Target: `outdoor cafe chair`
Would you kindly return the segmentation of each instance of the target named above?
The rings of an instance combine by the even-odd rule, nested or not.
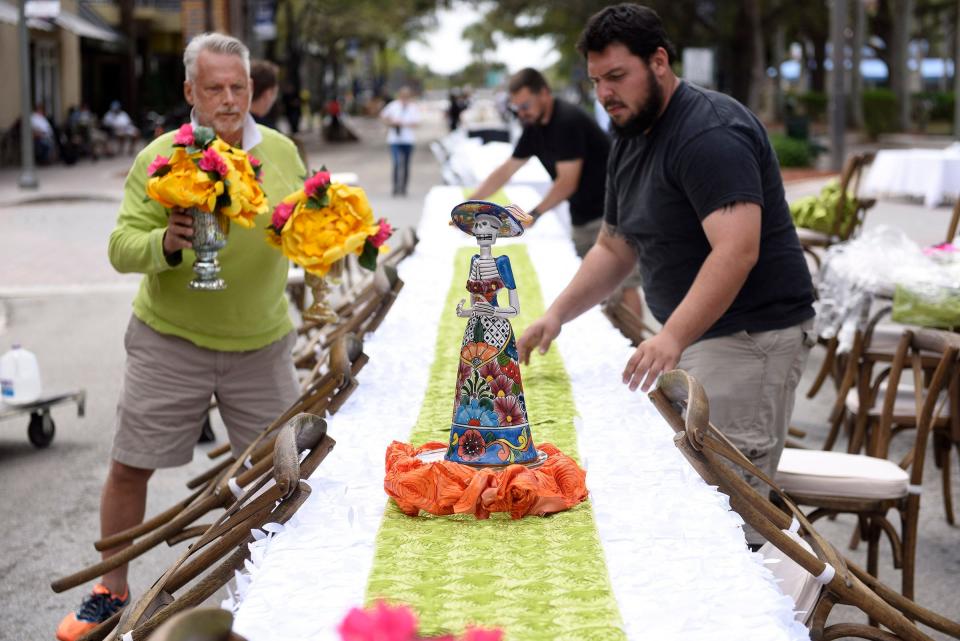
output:
[[[837,201],[833,224],[829,232],[822,232],[798,227],[797,231],[802,247],[810,252],[814,248],[825,248],[836,243],[845,241],[853,237],[863,224],[867,211],[877,203],[875,198],[862,198],[857,195],[864,169],[871,161],[873,156],[870,152],[852,155],[845,163],[840,179],[840,192]],[[848,200],[852,200],[855,206],[853,215],[849,216],[845,215]],[[815,262],[819,268],[819,258],[814,254]]]
[[[890,365],[868,381],[861,375],[856,397],[859,403],[848,453],[785,448],[781,457],[776,478],[780,486],[797,504],[813,508],[809,515],[811,522],[824,516],[846,513],[857,515],[858,536],[867,542],[867,571],[877,576],[880,537],[885,534],[891,542],[894,567],[902,569],[902,594],[913,598],[920,500],[927,442],[934,425],[941,421],[946,399],[945,390],[957,373],[960,336],[940,330],[904,330]],[[895,434],[908,429],[914,430],[913,446],[900,462],[889,461],[891,439]],[[887,517],[891,509],[900,515],[899,531]],[[900,384],[904,370],[912,374],[912,386]],[[866,444],[865,455],[857,454],[861,444]]]
[[[761,550],[773,562],[773,572],[784,590],[794,599],[797,616],[810,630],[812,639],[817,641],[844,638],[859,638],[880,641],[929,641],[930,637],[915,624],[920,623],[960,639],[960,625],[905,598],[844,557],[820,535],[789,494],[764,472],[752,464],[709,420],[708,399],[701,385],[684,370],[674,370],[661,376],[656,389],[650,395],[651,400],[675,432],[674,443],[704,480],[729,496],[731,508],[769,541]],[[861,623],[843,622],[828,624],[834,605],[850,606],[866,614],[871,622],[879,623],[883,628]],[[760,478],[776,497],[782,509],[761,495],[742,478],[741,472]]]

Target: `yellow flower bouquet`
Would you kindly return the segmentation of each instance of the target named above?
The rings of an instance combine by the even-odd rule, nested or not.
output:
[[[211,128],[182,125],[174,137],[174,150],[169,158],[158,155],[148,168],[147,196],[168,208],[198,209],[211,214],[221,213],[243,227],[253,228],[255,215],[269,212],[267,200],[259,184],[260,163],[244,151],[231,146],[215,135]]]
[[[375,271],[377,257],[393,229],[385,219],[374,220],[372,209],[363,189],[339,183],[331,183],[329,171],[321,170],[306,179],[303,188],[289,195],[275,208],[267,233],[267,240],[282,251],[285,256],[314,276],[323,277],[348,254],[357,254],[361,266]]]
[[[261,167],[259,161],[242,150],[231,146],[217,136],[211,128],[185,124],[175,134],[172,154],[169,158],[159,154],[147,168],[146,200],[152,199],[167,208],[180,207],[193,217],[193,237],[192,244],[196,257],[193,268],[197,277],[188,284],[192,290],[221,291],[227,285],[218,276],[220,269],[216,253],[226,245],[230,220],[246,228],[254,228],[254,218],[269,211],[267,200],[259,184]]]

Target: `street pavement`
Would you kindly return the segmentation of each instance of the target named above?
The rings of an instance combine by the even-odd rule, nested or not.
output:
[[[58,435],[47,450],[34,449],[26,439],[27,416],[0,421],[0,533],[3,541],[0,569],[0,640],[22,641],[51,639],[58,619],[79,601],[90,585],[57,595],[49,589],[50,581],[99,560],[91,544],[98,535],[99,494],[108,462],[123,360],[122,339],[139,276],[115,274],[106,258],[106,240],[113,225],[129,158],[114,158],[94,164],[84,161],[72,167],[42,168],[38,173],[40,189],[33,193],[17,189],[17,170],[0,170],[0,353],[17,341],[38,355],[46,391],[86,389],[86,416],[80,419],[70,405],[53,409]],[[322,144],[314,133],[305,136],[312,166],[357,173],[377,216],[385,216],[399,227],[417,224],[426,191],[441,182],[439,168],[427,148],[428,141],[442,135],[438,114],[423,130],[413,160],[410,196],[391,198],[389,156],[382,127],[373,120],[356,121],[362,142],[334,145]],[[960,575],[960,535],[944,521],[937,472],[931,462],[926,479],[918,559],[918,601],[960,620],[956,577]],[[881,201],[869,215],[867,225],[892,224],[901,226],[920,243],[941,242],[950,208],[927,209],[909,202]],[[160,511],[187,495],[185,481],[210,467],[205,453],[212,446],[198,446],[193,463],[182,468],[158,471],[151,482],[147,515]],[[815,350],[801,384],[794,424],[809,431],[805,443],[816,448],[823,442],[831,394],[827,388],[813,401],[802,398],[822,353]],[[135,595],[145,591],[184,548],[158,548],[134,563],[130,580]],[[843,550],[852,530],[852,520],[840,518],[834,522],[820,521],[821,530]],[[900,572],[893,570],[886,549],[881,558],[881,578],[898,588]],[[790,199],[818,190],[823,180],[788,185]],[[866,562],[863,546],[850,554],[860,563]],[[221,423],[216,422],[218,443],[225,438]],[[960,478],[954,484],[960,496]]]

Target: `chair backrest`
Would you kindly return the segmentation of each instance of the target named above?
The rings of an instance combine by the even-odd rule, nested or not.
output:
[[[946,237],[944,242],[948,243],[953,241],[957,234],[958,224],[960,224],[960,198],[959,196],[954,206],[947,230]]]
[[[943,393],[949,386],[957,371],[960,352],[960,335],[944,331],[928,329],[906,329],[901,337],[886,376],[886,387],[880,412],[880,419],[867,449],[869,455],[885,458],[889,456],[890,444],[895,428],[908,420],[916,430],[914,445],[900,463],[903,468],[909,470],[911,484],[919,488],[923,481],[923,470],[927,442],[931,431],[938,418],[949,412],[947,396]],[[902,395],[900,389],[905,371],[912,379],[913,411],[910,417],[898,416],[897,401]],[[871,391],[879,389],[879,379],[871,387]]]
[[[677,432],[674,441],[680,451],[707,483],[714,485],[730,497],[730,506],[774,546],[783,552],[814,577],[823,587],[823,591],[809,621],[814,638],[836,638],[843,636],[878,639],[876,628],[862,624],[842,623],[827,626],[827,618],[834,604],[840,603],[857,607],[892,632],[884,639],[924,640],[929,639],[907,616],[955,636],[960,634],[960,626],[902,597],[841,556],[837,550],[817,532],[802,512],[767,474],[752,464],[709,420],[709,403],[702,386],[684,370],[675,370],[662,375],[650,398],[670,426]],[[750,486],[734,468],[738,468],[764,481],[781,502],[783,510],[777,508]],[[801,534],[809,541],[812,552],[800,544],[784,530]]]
[[[857,196],[864,169],[872,160],[873,154],[867,152],[851,156],[846,162],[840,180],[840,189],[831,236],[843,241],[852,237],[862,223],[867,209],[875,201],[864,201]],[[848,199],[852,199],[855,204],[853,215],[849,219],[846,215]]]

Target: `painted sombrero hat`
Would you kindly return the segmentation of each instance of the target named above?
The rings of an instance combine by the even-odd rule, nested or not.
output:
[[[498,237],[511,237],[520,236],[524,230],[524,226],[530,223],[534,219],[517,205],[502,206],[491,202],[479,200],[470,200],[457,205],[451,212],[452,223],[467,234],[473,234],[472,227],[477,216],[486,215],[498,218],[501,223]]]

